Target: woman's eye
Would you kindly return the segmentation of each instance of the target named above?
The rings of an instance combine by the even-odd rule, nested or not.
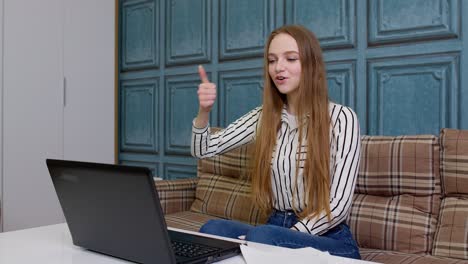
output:
[[[270,59],[269,61],[268,59],[268,63],[270,63],[270,64],[275,62],[275,60],[274,59]]]
[[[298,60],[297,58],[288,58],[287,60],[291,62]]]

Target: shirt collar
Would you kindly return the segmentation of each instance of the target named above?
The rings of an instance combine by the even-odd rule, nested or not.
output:
[[[297,121],[296,116],[291,114],[287,112],[286,105],[284,105],[281,114],[281,122],[282,122],[288,125],[291,131],[292,130],[297,129]]]
[[[287,108],[286,104],[284,104],[281,113],[281,122],[285,123],[289,126],[291,130],[297,129],[298,127],[298,125],[296,115],[293,115],[287,112]],[[307,114],[306,117],[308,119],[310,118],[310,114]]]

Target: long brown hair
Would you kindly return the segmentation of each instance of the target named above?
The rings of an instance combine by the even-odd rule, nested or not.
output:
[[[330,140],[330,120],[328,110],[328,92],[325,71],[325,67],[319,42],[313,33],[304,27],[297,25],[287,25],[273,31],[266,42],[264,54],[264,80],[263,107],[256,139],[252,169],[252,193],[255,203],[263,209],[268,210],[272,209],[271,168],[272,152],[276,144],[277,134],[281,124],[281,113],[283,106],[287,104],[286,95],[280,93],[271,79],[268,70],[268,49],[273,38],[282,33],[288,34],[296,40],[298,48],[302,72],[298,89],[298,102],[295,111],[299,128],[299,146],[306,145],[307,151],[303,173],[306,208],[300,213],[293,203],[293,209],[302,217],[316,217],[324,210],[330,220]],[[301,150],[298,146],[298,157]],[[292,187],[298,188],[295,182]]]

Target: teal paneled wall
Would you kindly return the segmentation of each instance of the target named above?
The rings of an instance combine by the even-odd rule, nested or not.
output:
[[[196,160],[190,156],[190,139],[191,123],[198,110],[197,89],[199,82],[196,65],[203,64],[211,79],[218,86],[218,99],[211,114],[211,126],[225,126],[243,114],[261,103],[263,85],[262,55],[265,40],[271,30],[284,24],[300,23],[314,31],[320,40],[327,66],[327,76],[331,100],[354,108],[360,119],[362,134],[387,135],[428,133],[437,135],[441,127],[468,128],[468,119],[464,114],[468,110],[468,82],[462,73],[468,66],[468,42],[462,37],[468,34],[468,22],[461,14],[468,13],[468,4],[459,0],[227,0],[120,0],[119,5],[120,18],[119,25],[119,161],[124,164],[149,167],[157,176],[169,179],[192,177],[196,176]]]

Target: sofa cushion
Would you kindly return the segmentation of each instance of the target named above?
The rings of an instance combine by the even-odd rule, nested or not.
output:
[[[392,196],[404,194],[419,195],[440,194],[439,154],[439,146],[438,137],[431,135],[419,135],[415,136],[399,136],[395,137],[381,136],[362,136],[361,158],[359,174],[356,185],[356,193],[386,196]]]
[[[205,214],[188,211],[180,212],[172,214],[165,215],[165,219],[167,224],[167,226],[186,230],[198,232],[201,226],[209,220],[214,219],[220,219],[220,218],[212,216]]]
[[[195,195],[195,200],[191,207],[191,211],[201,213],[208,214],[217,217],[236,220],[255,225],[266,223],[267,213],[260,210],[253,205],[251,195],[251,184],[249,175],[250,159],[254,144],[248,144],[219,155],[210,158],[200,159],[198,162],[198,182]],[[217,132],[221,128],[211,128],[211,132]]]
[[[187,179],[167,180],[156,180],[155,184],[158,194],[161,206],[165,214],[169,214],[177,212],[189,210],[195,198],[195,192],[198,179],[196,178],[191,178]]]
[[[439,206],[439,196],[419,196],[403,195],[392,197],[387,197],[359,194],[354,194],[353,203],[349,220],[350,227],[360,247],[390,250],[411,253],[427,253],[431,251],[433,237],[437,223],[436,214],[436,210]]]
[[[410,253],[431,253],[433,238],[436,228],[440,200],[439,147],[437,137],[430,135],[410,136],[387,137],[381,136],[364,136],[362,140],[360,168],[352,207],[348,223],[360,247],[372,248]]]
[[[249,160],[250,154],[253,149],[253,144],[248,144],[219,155],[215,155],[214,157],[202,159],[198,160],[198,177],[203,172],[235,178],[249,178],[249,172],[248,168],[250,167]]]
[[[443,195],[443,199],[440,212],[438,228],[436,233],[434,242],[433,255],[457,258],[468,260],[468,161],[468,130],[444,129],[441,132],[441,174]]]
[[[468,130],[444,129],[441,132],[441,175],[443,192],[446,196],[463,195],[468,197]]]
[[[251,184],[249,179],[242,179],[229,177],[202,172],[199,176],[199,178],[196,191],[195,200],[191,207],[191,211],[210,215],[222,218],[231,219],[240,221],[255,225],[265,223],[267,214],[253,205],[251,197]]]
[[[463,261],[463,260],[432,256],[430,255],[422,255],[412,254],[397,252],[363,248],[359,250],[363,260],[371,261],[380,263],[393,264],[468,264],[468,261]]]
[[[433,255],[457,258],[468,260],[468,198],[446,197],[442,202],[438,228],[435,238],[434,244]]]

